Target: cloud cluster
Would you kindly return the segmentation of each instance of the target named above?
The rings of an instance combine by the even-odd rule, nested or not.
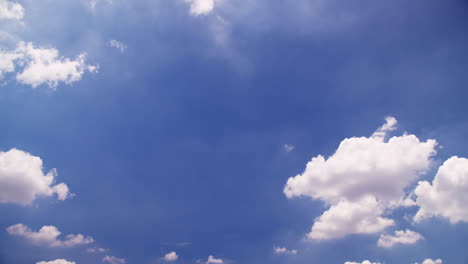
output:
[[[15,50],[9,51],[4,51],[0,50],[0,79],[4,74],[16,71],[16,67],[22,68],[22,71],[16,74],[16,80],[20,83],[36,87],[42,84],[46,84],[52,88],[56,88],[60,82],[70,84],[80,80],[85,72],[96,72],[97,66],[86,64],[86,53],[79,54],[75,59],[65,58],[59,55],[59,51],[54,48],[40,48],[36,47],[30,42],[24,42],[20,41]]]
[[[439,169],[432,183],[425,181],[419,182],[415,191],[417,204],[420,208],[414,218],[415,222],[419,222],[427,218],[434,216],[442,217],[448,219],[451,223],[464,222],[468,222],[468,159],[454,156],[445,161]]]
[[[0,20],[4,19],[7,20],[19,20],[23,19],[24,15],[24,9],[22,5],[16,2],[13,2],[5,0],[0,0]]]
[[[42,161],[40,157],[34,156],[29,153],[16,149],[12,149],[6,152],[0,151],[0,203],[13,203],[23,205],[29,205],[38,197],[47,197],[56,194],[59,200],[65,200],[69,195],[69,190],[66,184],[62,183],[56,185],[52,185],[57,175],[56,169],[53,169],[46,174],[43,173]]]
[[[126,262],[124,258],[116,258],[118,257],[106,255],[102,260],[103,262],[111,264],[125,264]]]
[[[392,247],[397,244],[413,244],[422,239],[424,239],[422,235],[416,232],[407,229],[405,230],[399,230],[394,232],[394,236],[383,234],[380,237],[377,243],[379,247],[383,247],[388,248]]]
[[[282,255],[295,255],[299,252],[297,250],[293,249],[291,250],[284,247],[274,247],[273,249],[275,253],[275,254]]]
[[[206,15],[208,14],[214,9],[215,5],[215,1],[213,0],[186,0],[184,1],[190,5],[190,14],[195,15],[193,16]]]
[[[37,262],[36,264],[75,264],[75,262],[64,260],[66,259],[56,259],[58,260],[50,261],[46,262],[46,261]]]
[[[92,237],[86,237],[81,234],[76,235],[72,234],[66,235],[64,240],[57,239],[62,233],[54,226],[44,226],[37,232],[33,231],[28,227],[22,224],[17,224],[7,228],[6,230],[9,234],[25,238],[33,244],[38,246],[55,247],[72,247],[87,244],[93,243],[94,241]]]
[[[179,257],[176,252],[169,252],[171,253],[167,253],[163,258],[163,260],[169,262],[176,261]]]
[[[397,122],[394,117],[386,117],[386,123],[369,137],[357,137],[347,138],[342,141],[334,154],[327,159],[321,155],[315,157],[308,163],[304,172],[294,177],[289,178],[284,189],[285,195],[289,198],[300,196],[306,196],[323,201],[331,207],[317,218],[313,225],[308,237],[312,239],[326,239],[339,238],[351,234],[377,233],[394,224],[393,220],[384,217],[385,211],[403,206],[414,205],[414,201],[408,199],[405,189],[430,168],[432,158],[436,153],[435,148],[438,143],[434,140],[420,141],[416,136],[406,134],[386,139],[388,132],[395,130]]]

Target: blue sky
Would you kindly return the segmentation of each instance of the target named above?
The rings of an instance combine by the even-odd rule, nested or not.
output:
[[[62,264],[263,263],[294,264],[317,263],[456,264],[467,263],[468,223],[468,146],[467,91],[468,2],[464,1],[368,1],[170,0],[80,0],[66,1],[0,0],[0,233],[0,264]]]

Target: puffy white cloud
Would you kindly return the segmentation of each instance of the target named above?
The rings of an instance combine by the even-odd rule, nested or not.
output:
[[[448,219],[451,223],[464,222],[468,222],[468,159],[454,156],[447,160],[440,166],[432,184],[426,181],[419,182],[415,191],[417,204],[420,208],[414,218],[417,223],[424,219],[434,216],[442,217]]]
[[[112,47],[117,48],[120,52],[124,53],[127,48],[127,46],[122,42],[115,40],[110,40],[109,45]]]
[[[437,144],[435,140],[430,139],[425,142],[420,141],[416,136],[407,134],[392,137],[386,141],[388,132],[395,130],[397,122],[394,117],[387,117],[385,124],[378,129],[369,137],[357,137],[347,138],[342,141],[334,154],[327,159],[321,155],[315,157],[308,163],[304,172],[294,177],[289,178],[284,189],[285,195],[289,198],[300,196],[306,196],[323,201],[331,207],[317,218],[308,237],[314,239],[327,239],[343,237],[349,234],[376,233],[393,224],[393,220],[381,217],[388,210],[402,206],[414,205],[414,201],[408,199],[405,189],[429,169]]]
[[[23,57],[23,55],[15,52],[11,52],[1,51],[0,49],[0,79],[2,79],[4,74],[6,73],[13,72],[15,69],[15,61]]]
[[[60,82],[68,84],[81,80],[82,76],[86,71],[91,72],[97,71],[97,66],[86,64],[86,53],[79,54],[74,60],[59,56],[58,50],[54,48],[47,49],[43,48],[38,48],[29,42],[27,43],[22,41],[18,43],[16,50],[10,51],[0,51],[0,79],[6,73],[15,71],[16,65],[23,69],[15,75],[18,82],[36,87],[42,84],[46,84],[55,89]]]
[[[75,264],[75,262],[64,260],[66,259],[56,259],[58,260],[50,261],[46,262],[46,261],[37,262],[36,264]]]
[[[274,247],[273,249],[275,253],[281,255],[285,255],[290,254],[295,255],[299,252],[298,251],[294,249],[292,250],[288,249],[284,247]]]
[[[38,197],[48,197],[57,194],[59,200],[65,200],[69,195],[68,186],[62,183],[52,186],[57,175],[56,169],[53,169],[46,174],[43,173],[42,161],[40,157],[34,156],[29,153],[16,149],[12,149],[6,152],[0,151],[0,203],[13,203],[23,205],[29,205]]]
[[[222,259],[217,259],[213,256],[211,254],[208,258],[208,260],[204,263],[209,264],[220,264],[224,263]]]
[[[171,253],[167,253],[163,258],[164,261],[173,262],[171,261],[175,261],[180,257],[175,253],[177,252],[169,252]]]
[[[433,259],[426,259],[420,264],[441,264],[444,262],[440,259],[432,260]]]
[[[16,78],[19,82],[36,87],[42,84],[47,84],[52,88],[58,87],[57,86],[60,81],[68,84],[81,80],[82,76],[86,71],[93,72],[97,70],[96,66],[86,64],[86,54],[84,53],[79,54],[74,60],[67,58],[60,57],[57,49],[51,48],[52,49],[37,48],[31,43],[19,42],[17,49],[17,53],[24,54],[25,66],[22,73],[17,74]]]
[[[126,262],[124,258],[118,258],[114,256],[110,256],[106,255],[102,260],[104,262],[111,264],[125,264]]]
[[[215,4],[215,0],[186,0],[184,1],[190,5],[190,14],[197,16],[202,15],[206,15],[210,13],[214,8]]]
[[[289,144],[285,144],[284,143],[283,148],[285,152],[290,152],[295,149],[295,146]]]
[[[397,244],[413,244],[422,239],[424,239],[422,235],[416,232],[407,229],[405,230],[399,230],[394,232],[394,236],[390,235],[382,234],[377,242],[378,246],[388,248],[392,247]]]
[[[350,234],[368,234],[380,232],[384,230],[387,227],[394,225],[394,221],[390,219],[382,217],[383,208],[373,196],[368,196],[356,202],[350,202],[345,200],[333,205],[319,217],[315,221],[310,233],[308,234],[308,238],[321,240],[326,239],[340,238]]]
[[[17,224],[7,228],[6,231],[11,235],[19,236],[24,238],[28,240],[33,244],[38,246],[57,247],[73,247],[75,246],[93,243],[94,241],[92,237],[86,237],[80,234],[76,235],[74,234],[70,234],[65,236],[65,240],[57,239],[62,233],[54,226],[44,226],[37,232],[32,231],[30,228],[22,224]]]
[[[346,262],[343,264],[380,264],[382,263],[373,262],[367,261],[369,260],[364,260],[364,261],[360,263],[358,262]]]
[[[12,2],[5,0],[0,0],[0,19],[4,19],[21,20],[24,16],[24,9],[22,5],[16,2]]]

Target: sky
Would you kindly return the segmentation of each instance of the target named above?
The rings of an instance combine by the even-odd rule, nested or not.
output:
[[[289,1],[263,0],[42,0],[0,0],[0,264],[259,264],[468,264],[468,103],[468,51],[468,1],[461,0],[370,1],[304,0]]]

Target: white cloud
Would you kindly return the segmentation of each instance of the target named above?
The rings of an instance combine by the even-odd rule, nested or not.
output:
[[[127,48],[127,46],[122,42],[115,40],[110,40],[109,45],[112,47],[117,48],[120,52],[124,53]]]
[[[373,262],[367,261],[369,260],[364,260],[364,261],[360,263],[358,262],[346,262],[343,264],[380,264],[382,263]]]
[[[444,262],[440,259],[432,260],[433,259],[426,259],[420,264],[441,264]]]
[[[0,80],[2,79],[4,74],[7,73],[16,71],[15,70],[15,61],[22,58],[24,56],[21,54],[19,54],[15,52],[11,52],[3,51],[0,50]]]
[[[295,149],[295,146],[288,144],[284,144],[283,147],[285,152],[290,152]]]
[[[164,261],[173,262],[171,261],[175,261],[180,257],[175,253],[177,252],[169,252],[171,253],[167,253],[163,258]]]
[[[217,259],[213,256],[211,254],[208,258],[208,260],[204,263],[209,264],[220,264],[224,263],[222,259]]]
[[[392,247],[397,244],[413,244],[422,239],[424,239],[422,235],[416,232],[407,229],[405,230],[394,231],[394,236],[383,234],[382,234],[377,242],[378,246],[388,248]]]
[[[68,84],[81,80],[82,76],[86,71],[93,72],[97,72],[97,66],[86,64],[86,53],[79,54],[74,60],[59,56],[58,50],[54,48],[47,49],[43,48],[37,48],[31,42],[26,43],[21,41],[18,44],[16,49],[12,51],[4,51],[0,50],[0,79],[6,73],[15,71],[16,65],[23,70],[15,75],[18,82],[36,87],[42,84],[46,84],[52,88],[56,88],[60,82]]]
[[[319,217],[316,220],[308,237],[314,239],[327,239],[343,237],[350,234],[375,233],[380,232],[385,228],[394,224],[393,220],[381,217],[388,210],[402,206],[414,205],[414,201],[408,199],[405,189],[429,169],[437,142],[431,139],[423,143],[414,135],[406,134],[392,137],[386,141],[388,132],[395,130],[397,121],[392,117],[386,117],[386,123],[369,137],[357,137],[347,138],[342,141],[334,154],[327,159],[320,155],[314,158],[308,163],[304,172],[294,177],[289,178],[284,189],[285,195],[289,198],[300,196],[306,196],[323,201],[331,207]]]
[[[86,252],[91,253],[102,253],[107,251],[107,250],[103,248],[93,247],[95,248],[90,248],[86,249]]]
[[[420,208],[414,218],[415,222],[419,222],[427,218],[434,216],[442,217],[448,219],[451,223],[464,222],[468,222],[468,159],[454,156],[447,160],[440,166],[432,184],[426,181],[419,182],[415,191],[417,204]]]
[[[126,262],[124,258],[118,258],[114,256],[110,256],[106,255],[102,260],[104,262],[111,264],[125,264]]]
[[[4,19],[21,20],[24,16],[24,9],[22,5],[16,2],[12,2],[5,0],[0,0],[0,19]]]
[[[72,247],[87,244],[93,243],[94,241],[92,237],[86,237],[80,234],[76,235],[74,234],[70,234],[65,236],[65,240],[57,239],[62,233],[54,226],[44,226],[37,232],[32,231],[30,228],[22,224],[17,224],[12,226],[11,226],[6,229],[9,234],[22,237],[28,240],[33,244],[38,246],[57,247]]]
[[[23,205],[29,205],[38,197],[48,197],[57,194],[59,200],[65,200],[69,195],[68,186],[62,183],[52,186],[57,175],[56,169],[53,169],[46,174],[43,173],[42,161],[40,157],[34,156],[29,153],[16,149],[12,149],[6,152],[0,151],[0,203],[13,203]]]
[[[383,209],[374,196],[367,196],[356,202],[342,201],[332,206],[319,217],[315,221],[310,232],[307,236],[311,239],[315,239],[322,240],[327,239],[340,238],[350,234],[368,234],[381,232],[387,227],[394,225],[394,221],[390,219],[382,217]]]
[[[50,261],[46,262],[46,261],[37,262],[36,264],[75,264],[75,262],[64,260],[66,259],[56,259],[58,260]]]
[[[31,43],[20,42],[16,50],[19,54],[24,54],[24,59],[25,66],[22,73],[17,74],[16,78],[19,82],[36,87],[42,84],[47,84],[52,88],[56,88],[60,81],[69,84],[81,80],[82,76],[86,71],[93,72],[97,70],[96,66],[86,64],[86,54],[84,53],[79,54],[74,60],[67,58],[60,57],[57,49],[51,48],[52,49],[37,48]]]
[[[281,255],[285,255],[290,254],[295,255],[299,252],[298,251],[293,249],[293,250],[288,249],[284,247],[275,247],[273,248],[275,253]]]
[[[215,0],[186,0],[184,1],[190,5],[190,14],[197,16],[202,15],[206,15],[210,13],[214,8],[215,4]]]

